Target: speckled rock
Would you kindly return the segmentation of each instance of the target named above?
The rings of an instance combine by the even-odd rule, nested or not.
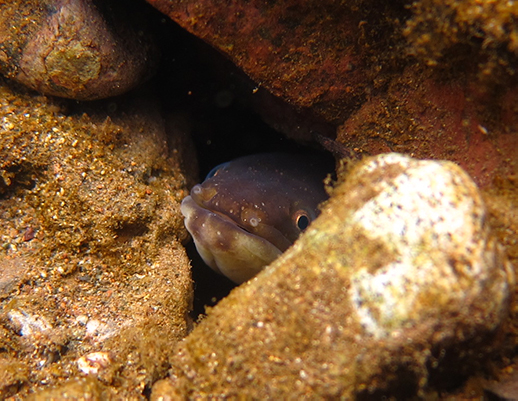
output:
[[[163,382],[153,390],[152,398],[181,393],[189,397],[238,397],[286,399],[356,397],[386,394],[399,397],[423,394],[432,378],[469,369],[491,348],[492,339],[506,317],[515,277],[500,247],[491,237],[481,196],[475,184],[463,170],[451,162],[421,161],[398,154],[384,154],[359,163],[334,190],[321,215],[289,250],[255,278],[234,290],[227,298],[223,299],[179,346],[168,385]]]
[[[188,314],[191,304],[192,291],[189,260],[180,242],[186,235],[178,204],[187,193],[186,171],[182,167],[188,141],[180,128],[171,123],[168,138],[164,121],[153,98],[143,95],[88,106],[69,115],[64,103],[15,90],[0,77],[0,350],[0,399],[10,396],[24,397],[29,393],[36,392],[35,399],[62,399],[67,394],[84,399],[93,394],[116,394],[122,399],[139,399],[157,378],[165,376],[173,345],[187,334],[191,324]],[[45,387],[47,391],[37,396],[40,387]],[[92,380],[80,380],[87,375]]]
[[[2,2],[0,6],[0,72],[42,93],[81,100],[88,100],[104,98],[121,94],[136,86],[152,73],[158,54],[152,43],[149,33],[139,32],[138,24],[128,19],[127,9],[133,9],[134,5],[122,8],[100,3],[96,6],[91,0],[61,0],[43,1],[39,0],[21,1]]]

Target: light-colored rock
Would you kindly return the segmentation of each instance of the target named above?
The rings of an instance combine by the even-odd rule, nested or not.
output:
[[[485,209],[478,188],[461,168],[450,162],[420,161],[398,154],[385,154],[360,162],[334,190],[321,215],[289,250],[255,278],[235,290],[218,304],[180,345],[173,366],[171,380],[175,389],[191,397],[240,397],[285,399],[351,397],[382,392],[398,397],[423,391],[431,375],[448,375],[448,369],[458,372],[483,356],[507,313],[515,278],[506,257],[492,239],[485,217]]]

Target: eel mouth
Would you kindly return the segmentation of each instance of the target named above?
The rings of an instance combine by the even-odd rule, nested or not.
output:
[[[233,281],[239,284],[250,279],[279,256],[283,252],[273,244],[267,240],[246,230],[238,225],[235,221],[224,215],[207,209],[199,205],[191,196],[187,196],[181,203],[181,211],[185,218],[185,226],[193,238],[197,250],[206,264],[217,272],[226,276]]]
[[[217,215],[221,218],[228,221],[251,235],[262,238],[270,243],[282,252],[286,251],[292,244],[293,240],[288,239],[286,235],[273,224],[270,224],[262,220],[270,214],[262,212],[262,216],[257,214],[255,209],[250,207],[246,210],[242,207],[240,215],[227,214],[224,207],[218,206],[222,200],[214,200],[218,193],[218,189],[216,186],[197,184],[191,190],[190,197],[199,207]],[[288,216],[281,216],[281,220],[284,218],[291,218]],[[279,215],[273,219],[279,221]],[[282,212],[277,211],[278,214],[282,214]],[[254,224],[251,223],[255,220]]]

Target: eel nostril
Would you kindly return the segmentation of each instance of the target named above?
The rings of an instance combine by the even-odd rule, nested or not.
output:
[[[191,189],[191,193],[195,195],[201,195],[203,191],[201,185],[197,184]]]

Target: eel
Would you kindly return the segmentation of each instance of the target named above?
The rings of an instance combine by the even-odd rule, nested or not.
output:
[[[275,153],[269,153],[242,157],[215,167],[201,184],[195,185],[181,204],[181,211],[184,217],[185,226],[193,238],[197,251],[208,266],[238,284],[242,283],[253,277],[285,251],[319,214],[318,205],[328,198],[324,185],[324,179],[332,170],[329,163],[316,156]]]

